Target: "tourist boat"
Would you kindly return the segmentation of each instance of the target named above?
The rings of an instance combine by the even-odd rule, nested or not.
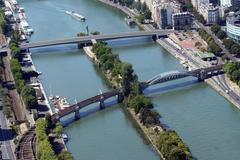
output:
[[[51,96],[48,98],[52,101],[51,102],[54,106],[57,112],[65,109],[71,106],[70,105],[70,104],[65,97],[61,97],[56,95],[57,96]]]
[[[65,11],[65,13],[70,15],[74,18],[81,21],[85,21],[87,19],[85,17],[73,11]]]

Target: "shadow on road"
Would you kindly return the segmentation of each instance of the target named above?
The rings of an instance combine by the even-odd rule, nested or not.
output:
[[[12,130],[13,129],[0,129],[0,141],[5,141],[12,140],[14,137]]]
[[[47,112],[49,110],[47,106],[45,105],[40,105],[42,104],[38,105],[37,110],[37,111],[42,112]]]

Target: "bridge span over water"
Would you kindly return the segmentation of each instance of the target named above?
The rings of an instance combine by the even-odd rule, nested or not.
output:
[[[92,35],[79,37],[65,38],[54,40],[38,41],[40,42],[25,43],[21,44],[20,47],[21,50],[34,48],[51,46],[58,45],[68,44],[72,44],[79,43],[86,44],[93,43],[90,41],[94,39],[96,40],[100,40],[104,41],[109,40],[126,38],[143,37],[150,36],[155,40],[161,37],[167,36],[168,34],[174,32],[171,30],[156,30],[152,31],[146,31],[130,32],[114,33],[98,35]]]
[[[206,79],[223,73],[223,65],[216,65],[218,66],[214,66],[206,68],[202,68],[190,71],[181,71],[183,72],[177,71],[172,71],[159,74],[150,79],[146,81],[141,83],[141,89],[143,90],[153,85],[182,78],[192,76],[192,77],[196,77],[199,81],[203,81]],[[59,112],[53,114],[51,118],[53,123],[57,122],[59,119],[63,117],[72,113],[75,113],[75,119],[79,119],[80,118],[80,114],[79,113],[80,109],[84,108],[91,104],[98,102],[99,102],[100,106],[100,109],[103,109],[105,106],[104,101],[112,97],[116,97],[117,96],[118,103],[121,103],[124,99],[124,94],[122,89],[117,89],[112,91],[111,91],[100,94],[82,101],[75,104],[63,110],[59,110]]]

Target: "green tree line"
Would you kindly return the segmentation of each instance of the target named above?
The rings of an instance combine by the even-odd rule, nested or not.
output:
[[[238,84],[239,87],[240,85],[240,62],[228,62],[224,64],[224,70],[228,77],[233,81]]]
[[[219,53],[222,51],[220,47],[218,46],[214,40],[205,30],[200,28],[199,30],[198,28],[198,32],[202,39],[206,41],[204,42],[207,42],[208,46],[208,50],[213,53],[217,56],[218,56],[222,55]]]
[[[20,62],[18,62],[22,60],[22,55],[18,46],[19,38],[19,33],[17,32],[13,32],[11,36],[11,40],[9,44],[9,45],[11,52],[12,57],[10,61],[11,70],[15,81],[15,85],[18,92],[23,98],[24,101],[27,107],[27,109],[31,109],[36,107],[38,105],[36,95],[35,89],[33,87],[26,84],[23,76],[23,71],[22,73]]]
[[[73,160],[73,158],[71,154],[67,151],[62,151],[60,154],[56,155],[49,140],[48,136],[48,132],[47,132],[49,128],[48,127],[48,121],[43,118],[36,120],[36,127],[35,132],[36,130],[37,144],[37,151],[36,149],[37,155],[37,160]],[[56,130],[57,127],[56,126],[54,130]]]
[[[188,147],[181,139],[175,131],[169,130],[167,131],[163,131],[159,133],[157,141],[157,146],[160,151],[167,160],[191,160],[192,158],[191,152],[190,151]]]
[[[137,19],[139,20],[139,22],[143,23],[145,19],[151,19],[152,14],[150,10],[146,4],[146,2],[143,2],[143,3],[139,0],[136,1],[132,0],[111,0],[114,1],[116,3],[118,3],[124,6],[126,6],[130,8],[134,8],[135,9],[140,13],[138,17],[137,15]]]
[[[3,10],[0,10],[0,30],[1,28],[0,33],[5,33],[6,31],[7,26],[6,28],[6,23],[5,16]]]
[[[220,39],[222,40],[223,44],[226,48],[227,49],[228,49],[230,53],[237,56],[238,58],[240,55],[240,45],[232,40],[233,39],[228,38],[226,32],[220,29],[222,28],[217,24],[213,24],[211,27],[211,31]]]

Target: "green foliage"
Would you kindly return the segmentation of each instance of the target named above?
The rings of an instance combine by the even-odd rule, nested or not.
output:
[[[76,35],[79,37],[87,36],[89,35],[83,32],[81,32]]]
[[[231,49],[232,45],[236,44],[235,43],[232,39],[225,39],[224,38],[223,43],[227,49]]]
[[[107,47],[104,43],[100,42],[99,42],[95,44],[94,43],[92,50],[96,55],[97,59],[100,61],[99,65],[100,69],[104,72],[111,72],[112,76],[115,79],[119,82],[121,82],[121,86],[122,86],[125,92],[125,95],[128,95],[130,93],[133,82],[134,81],[135,81],[137,77],[134,74],[134,72],[131,65],[130,64],[121,62],[118,56],[112,52],[111,48]]]
[[[141,15],[136,16],[136,19],[141,23],[145,22],[144,21],[144,16],[140,14]]]
[[[221,31],[218,31],[216,35],[219,39],[223,39],[227,37],[227,35],[225,31],[219,30]]]
[[[147,127],[157,125],[161,124],[160,123],[160,115],[156,110],[147,108],[144,108],[140,110],[140,119],[141,123]]]
[[[58,160],[73,160],[73,157],[70,152],[69,152],[65,150],[66,151],[62,151],[58,156]]]
[[[193,7],[191,3],[182,3],[181,6],[181,10],[184,12],[189,11],[189,12],[193,11]]]
[[[37,146],[37,160],[57,160],[57,158],[53,150],[52,151],[52,147],[51,145],[47,139],[44,139],[44,140],[38,143]]]
[[[125,93],[124,93],[126,96],[129,95],[132,89],[132,83],[134,80],[134,73],[133,75],[134,70],[132,69],[132,65],[131,65],[127,63],[122,63],[121,75],[122,77],[122,85]]]
[[[181,139],[177,134],[175,131],[163,131],[159,133],[157,141],[157,146],[160,151],[166,159],[171,160],[191,160],[192,158],[192,157],[191,153],[188,147]]]
[[[13,76],[15,80],[16,87],[18,92],[21,93],[22,90],[25,84],[23,79],[22,81],[22,73],[20,64],[17,59],[13,58],[12,58],[10,62],[11,70],[13,74]]]
[[[153,107],[153,106],[149,98],[141,94],[133,95],[135,94],[130,94],[128,97],[128,106],[132,107],[134,110],[136,114],[140,113],[139,119],[140,117],[140,122],[144,125],[148,127],[154,125],[159,125],[160,123],[160,116],[158,112],[152,109]]]
[[[53,128],[53,133],[57,134],[59,136],[63,131],[63,127],[60,122],[57,122],[54,129]]]
[[[99,31],[95,31],[90,33],[93,35],[100,35],[100,32]]]
[[[29,108],[33,108],[37,106],[37,101],[35,88],[34,90],[33,86],[25,85],[22,90],[21,93],[22,96],[25,102],[28,107]]]
[[[52,114],[48,113],[46,115],[45,113],[46,126],[48,128],[49,128],[52,122],[51,119],[51,115]]]
[[[129,7],[130,6],[133,4],[134,0],[117,0],[120,4],[125,6],[125,5]]]
[[[0,33],[5,33],[6,31],[7,26],[6,28],[6,22],[4,14],[4,13],[1,9],[0,14]]]
[[[140,110],[142,109],[149,108],[153,108],[153,107],[149,98],[148,98],[143,95],[137,95],[133,97],[130,101],[130,102],[129,106],[133,108],[134,108],[136,114],[139,113]]]
[[[213,24],[211,27],[211,31],[216,34],[221,30],[221,27],[217,24]]]
[[[215,34],[216,34],[217,37],[221,39],[227,38],[226,37],[227,35],[225,31],[221,30],[221,27],[217,24],[213,24],[211,27],[211,31]]]
[[[48,139],[47,133],[46,130],[47,123],[45,119],[38,119],[36,122],[36,128],[37,144],[37,160],[57,160],[57,158]]]
[[[220,55],[221,50],[222,51],[221,49],[216,43],[213,38],[209,35],[208,34],[204,29],[199,29],[198,32],[201,37],[208,43],[209,51],[214,53],[216,55]]]
[[[238,56],[239,58],[240,52],[240,48],[239,44],[235,42],[231,39],[229,39],[225,38],[224,40],[223,38],[223,43],[227,49],[228,49],[230,53]]]
[[[228,77],[233,81],[239,85],[240,83],[240,62],[228,62],[224,64],[224,70]]]
[[[143,14],[144,19],[151,19],[152,14],[150,10],[148,10],[150,9],[146,10]]]
[[[27,109],[30,109],[35,107],[38,105],[35,91],[33,87],[25,85],[25,83],[19,60],[21,60],[22,56],[20,52],[20,50],[18,46],[19,37],[19,33],[17,32],[13,32],[11,36],[10,46],[11,52],[11,53],[13,57],[10,61],[11,71],[12,71],[15,82],[16,87],[18,92],[23,98],[27,107]],[[34,74],[33,72],[32,74]]]

